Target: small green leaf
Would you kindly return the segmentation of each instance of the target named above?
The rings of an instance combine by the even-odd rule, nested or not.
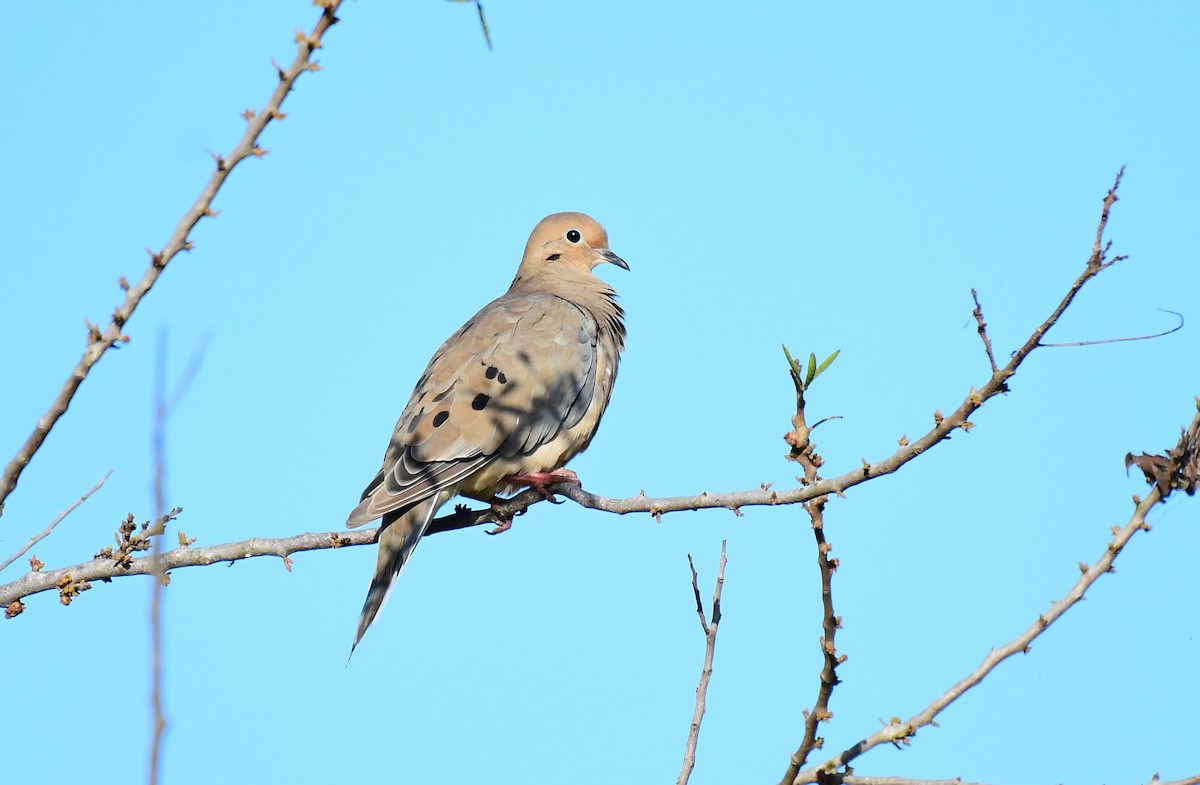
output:
[[[834,351],[829,357],[824,360],[816,370],[816,374],[818,376],[826,370],[833,362],[840,353],[840,349]]]
[[[783,351],[788,362],[789,366],[789,373],[799,393],[803,393],[803,383],[798,362],[792,356],[786,345],[782,345]]]
[[[782,345],[782,348],[789,365],[789,369],[794,372],[798,372],[799,368],[797,363],[790,353],[786,345]]]

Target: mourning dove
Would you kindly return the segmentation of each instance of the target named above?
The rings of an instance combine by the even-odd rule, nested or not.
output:
[[[473,316],[436,351],[398,421],[379,471],[348,518],[347,527],[356,527],[382,516],[377,565],[361,614],[353,646],[357,645],[386,600],[396,578],[439,508],[456,494],[490,502],[521,487],[576,479],[573,472],[558,470],[590,444],[610,397],[625,339],[624,313],[612,288],[591,272],[605,261],[627,270],[629,265],[609,249],[606,231],[597,221],[582,213],[566,212],[549,215],[535,226],[510,289]]]

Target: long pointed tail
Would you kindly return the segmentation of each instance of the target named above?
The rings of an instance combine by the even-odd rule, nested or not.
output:
[[[351,655],[376,616],[383,607],[393,587],[397,576],[419,541],[436,511],[444,503],[440,493],[405,510],[385,515],[381,526],[376,569],[361,612],[355,640],[351,648]]]

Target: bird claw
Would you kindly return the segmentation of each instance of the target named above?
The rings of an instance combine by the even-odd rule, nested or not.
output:
[[[512,519],[510,518],[504,520],[498,521],[496,528],[489,530],[485,530],[485,533],[489,535],[496,535],[508,531],[512,526]]]

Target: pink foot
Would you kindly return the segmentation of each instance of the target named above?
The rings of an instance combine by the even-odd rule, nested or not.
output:
[[[487,531],[486,533],[490,535],[494,535],[502,533],[509,530],[513,525],[511,519],[498,521],[496,528]]]
[[[559,469],[551,472],[538,472],[521,475],[511,475],[505,478],[505,481],[530,487],[542,493],[547,500],[554,501],[553,495],[547,490],[549,486],[558,483],[570,483],[581,487],[581,482],[576,472],[568,469]],[[497,527],[486,532],[490,535],[499,534],[509,530],[512,526],[512,518],[497,521]],[[496,498],[493,502],[493,510],[495,510],[495,503],[502,500]]]
[[[536,488],[543,489],[549,485],[564,482],[573,484],[581,487],[581,482],[576,472],[568,469],[560,469],[550,472],[538,472],[525,475],[511,475],[506,480]]]

